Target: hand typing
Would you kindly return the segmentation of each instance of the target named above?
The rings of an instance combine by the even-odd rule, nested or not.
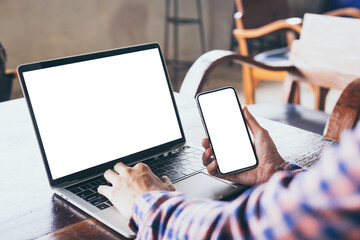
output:
[[[120,162],[115,165],[114,170],[108,169],[104,174],[105,179],[113,186],[99,186],[98,192],[108,198],[117,209],[126,217],[130,218],[131,216],[133,203],[136,198],[147,192],[158,190],[174,191],[175,189],[171,183],[170,179],[167,177],[163,177],[160,179],[156,176],[155,176],[147,165],[142,163],[138,163],[133,167],[128,167]]]

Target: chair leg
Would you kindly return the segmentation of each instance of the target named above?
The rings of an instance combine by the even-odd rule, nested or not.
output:
[[[254,84],[252,78],[252,74],[250,66],[242,65],[242,71],[243,89],[245,97],[245,102],[247,105],[254,104],[255,102],[255,97]]]
[[[179,49],[178,42],[178,21],[174,21],[174,57],[172,67],[173,65],[173,76],[174,76],[173,80],[176,82],[177,82],[178,68],[178,53]],[[174,13],[173,14],[175,19],[178,19],[178,1],[176,0],[174,0],[173,5],[174,3],[174,10],[173,8]]]
[[[253,77],[253,82],[254,90],[256,90],[256,88],[260,85],[261,81],[260,79],[256,78]]]
[[[230,34],[230,43],[229,47],[230,51],[234,51],[236,46],[238,45],[237,42],[236,38],[233,36],[232,31],[234,28],[235,30],[235,22],[236,21],[232,20],[232,24]],[[236,4],[234,2],[234,9],[233,13],[234,15],[237,11],[236,8]],[[232,64],[232,61],[229,61],[229,65]]]
[[[14,77],[15,79],[15,74],[7,74],[0,78],[0,102],[5,101],[11,100],[10,99],[12,90],[13,82]]]
[[[204,28],[203,24],[202,13],[201,0],[197,0],[197,7],[198,17],[199,27],[200,41],[202,54],[204,54],[206,50],[205,39]]]
[[[165,60],[168,60],[169,58],[168,48],[169,42],[169,20],[168,20],[170,16],[170,0],[166,0],[165,5],[165,10],[166,14],[165,19],[165,23],[164,40],[164,46]]]
[[[318,110],[324,111],[325,107],[325,102],[327,94],[328,94],[329,90],[328,88],[318,87],[314,87],[315,91],[314,93],[315,95],[315,109]]]
[[[296,104],[300,104],[300,88],[299,83],[295,80],[289,75],[287,75],[284,82],[283,87],[283,102],[287,103]]]

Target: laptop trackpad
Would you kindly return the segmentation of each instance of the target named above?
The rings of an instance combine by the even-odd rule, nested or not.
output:
[[[236,190],[236,187],[210,176],[200,172],[197,174],[183,180],[174,184],[176,191],[178,191],[186,193],[199,198],[221,199],[224,196]]]

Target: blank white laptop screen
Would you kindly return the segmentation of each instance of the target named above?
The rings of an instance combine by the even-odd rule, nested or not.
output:
[[[82,170],[175,140],[180,139],[181,134],[158,49],[151,49],[136,52],[42,69],[24,72],[24,78],[53,179],[57,179]]]

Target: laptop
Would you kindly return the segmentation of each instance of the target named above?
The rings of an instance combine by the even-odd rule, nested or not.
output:
[[[102,174],[120,161],[129,166],[142,162],[147,163],[157,176],[169,175],[177,190],[202,198],[220,199],[244,188],[208,175],[201,159],[203,150],[187,145],[166,67],[159,45],[155,43],[141,45],[22,65],[18,67],[18,73],[35,131],[50,186],[57,195],[84,211],[126,237],[136,237],[128,225],[128,220],[117,211],[108,199],[97,193],[97,187],[102,184],[108,184]]]

